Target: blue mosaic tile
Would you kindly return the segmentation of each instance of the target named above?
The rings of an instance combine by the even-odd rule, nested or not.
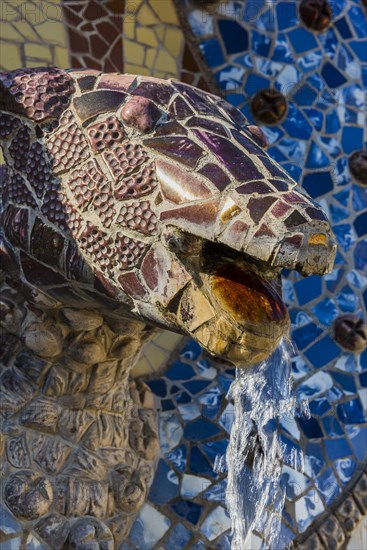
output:
[[[150,504],[145,504],[139,513],[130,533],[130,540],[137,549],[142,550],[151,550],[158,541],[162,538],[169,528],[171,523],[169,519],[151,506]]]
[[[316,478],[316,486],[325,504],[328,505],[337,497],[340,492],[340,488],[338,485],[337,480],[333,471],[331,467],[328,467],[322,474]]]
[[[359,399],[358,398],[349,401],[345,403],[337,405],[337,413],[339,420],[345,424],[359,424],[367,422],[363,408]]]
[[[171,532],[169,537],[166,542],[167,548],[171,548],[177,550],[185,547],[193,536],[187,528],[180,523],[178,523]]]
[[[319,438],[323,436],[323,433],[320,427],[319,423],[316,418],[312,418],[306,419],[298,418],[298,422],[302,430],[306,437],[310,439]]]
[[[298,18],[297,7],[295,3],[291,3],[282,1],[284,2],[277,2],[275,7],[277,19],[278,27],[279,31],[282,31],[286,29],[291,28],[298,23]],[[273,28],[268,30],[274,30]]]
[[[248,48],[248,34],[246,30],[236,21],[228,20],[224,19],[222,20],[218,20],[219,31],[226,48],[227,54],[233,54],[238,53],[244,51]]]
[[[322,417],[322,422],[324,429],[326,435],[334,437],[335,436],[339,436],[344,435],[344,433],[339,423],[335,417],[333,416],[327,416],[323,418]]]
[[[353,458],[343,458],[334,461],[334,467],[342,484],[347,484],[351,479],[356,469],[357,464]]]
[[[329,171],[322,171],[318,172],[311,173],[307,174],[303,177],[303,181],[302,183],[304,188],[307,192],[312,198],[317,198],[330,192],[333,188],[333,180],[331,175]]]
[[[195,372],[192,366],[182,362],[178,361],[175,361],[169,370],[165,373],[165,377],[166,377],[173,381],[182,380],[187,380],[195,376]]]
[[[331,406],[327,398],[325,397],[320,397],[320,398],[309,401],[309,409],[312,415],[322,416],[324,415],[331,410]]]
[[[163,460],[159,460],[154,480],[149,492],[149,500],[155,504],[163,504],[172,500],[179,495],[179,481],[177,476],[174,471],[170,469],[168,465]]]
[[[210,39],[212,40],[203,41],[200,45],[201,50],[206,61],[209,67],[218,67],[224,63],[224,59],[222,50],[218,40],[216,39]]]
[[[340,385],[343,390],[345,394],[354,394],[356,391],[356,386],[354,378],[352,375],[336,372],[331,372],[331,375],[334,379],[336,383]]]
[[[333,439],[325,439],[325,446],[327,455],[330,461],[332,461],[352,455],[352,450],[349,444],[345,438],[337,438]]]
[[[364,212],[356,217],[355,221],[354,221],[353,225],[358,237],[360,237],[367,234],[367,212]]]
[[[213,485],[204,493],[204,497],[210,501],[217,501],[224,503],[225,501],[226,491],[227,485],[227,481],[228,480],[224,479],[219,482],[214,485]]]
[[[348,23],[345,17],[343,17],[338,20],[334,22],[334,24],[340,34],[341,38],[346,39],[351,38],[353,35]]]
[[[184,472],[186,468],[186,446],[184,445],[180,445],[180,446],[166,454],[166,459],[172,463],[176,468],[182,472]]]
[[[338,315],[338,310],[334,301],[329,298],[325,298],[317,303],[316,305],[311,308],[312,311],[317,318],[320,323],[326,326],[330,326],[335,319]]]
[[[212,466],[197,446],[193,446],[190,453],[190,460],[191,470],[194,474],[205,475],[213,477],[217,477],[217,474],[213,470]]]
[[[321,277],[317,276],[312,276],[296,282],[294,286],[298,301],[299,305],[302,306],[307,303],[320,296],[322,288],[322,281]]]
[[[219,434],[220,430],[216,425],[212,423],[202,419],[197,419],[187,425],[185,428],[184,434],[186,438],[192,441],[203,441]]]
[[[189,382],[183,383],[183,385],[187,391],[191,393],[193,395],[197,394],[203,391],[211,382],[212,381],[202,380],[195,380]]]
[[[325,336],[322,340],[318,341],[305,352],[305,355],[310,362],[317,368],[320,368],[327,364],[337,357],[340,353],[340,348],[335,343],[329,336]]]
[[[318,517],[325,509],[319,494],[315,489],[311,489],[307,494],[296,501],[295,506],[295,516],[297,521],[298,527],[301,533],[307,529],[314,519]]]
[[[358,306],[358,298],[352,289],[346,284],[336,295],[336,301],[341,311],[346,312],[354,312]]]
[[[289,32],[288,35],[290,41],[296,53],[299,54],[316,48],[318,45],[314,35],[303,27],[300,27],[296,29]]]
[[[364,460],[367,455],[367,428],[360,426],[346,426],[346,430],[349,436],[349,439],[355,455],[358,460],[360,461]]]
[[[180,517],[183,518],[190,523],[195,525],[198,523],[202,510],[202,506],[193,502],[186,500],[179,500],[171,505],[172,510]]]
[[[167,392],[166,383],[162,380],[150,380],[152,381],[147,381],[147,384],[151,389],[154,394],[159,397],[165,397]]]
[[[309,323],[309,324],[293,331],[293,339],[296,345],[298,350],[302,350],[306,347],[318,337],[323,332],[321,328],[314,323]]]
[[[304,453],[305,465],[305,473],[312,479],[316,477],[325,465],[325,460],[321,444],[317,443],[312,443],[310,442],[306,444]]]
[[[201,448],[209,458],[214,466],[215,461],[218,456],[224,456],[226,452],[228,444],[228,439],[221,439],[215,441],[204,443],[206,444],[201,445]]]

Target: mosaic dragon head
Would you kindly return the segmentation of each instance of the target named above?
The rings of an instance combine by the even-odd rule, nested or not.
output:
[[[8,175],[3,191],[3,225],[6,237],[20,252],[21,272],[27,282],[44,290],[62,303],[80,303],[81,308],[94,305],[112,317],[138,318],[155,325],[190,335],[210,353],[240,365],[250,365],[269,356],[289,327],[287,312],[281,298],[280,275],[281,268],[294,269],[304,274],[322,274],[331,270],[336,247],[327,219],[318,204],[299,190],[289,175],[266,154],[264,137],[259,129],[250,125],[240,112],[221,99],[180,82],[128,75],[106,74],[88,70],[69,72],[48,68],[19,70],[1,75],[1,130]]]

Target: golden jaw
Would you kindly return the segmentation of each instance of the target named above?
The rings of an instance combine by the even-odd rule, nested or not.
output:
[[[177,311],[178,321],[182,328],[210,353],[244,368],[248,367],[267,358],[278,346],[282,337],[289,333],[290,323],[288,313],[277,288],[279,279],[271,280],[260,274],[249,266],[241,265],[241,267],[232,262],[220,262],[219,266],[213,266],[200,272],[199,278],[190,282],[183,292]]]

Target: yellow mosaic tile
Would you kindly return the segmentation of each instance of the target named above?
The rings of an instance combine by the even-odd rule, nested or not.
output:
[[[2,0],[0,3],[0,17],[2,21],[8,22],[15,21],[19,20],[21,16],[19,12],[18,12],[16,8],[22,3],[21,1],[17,3],[14,2]]]
[[[46,21],[36,26],[37,32],[44,41],[48,44],[66,45],[66,37],[64,25],[62,23],[54,21]]]
[[[152,8],[162,22],[177,25],[179,25],[179,23],[175,8],[172,1],[168,0],[153,0],[151,3]]]
[[[16,22],[16,27],[19,33],[23,36],[24,40],[29,40],[27,41],[35,42],[39,41],[39,39],[37,35],[33,29],[31,23],[29,22],[25,19],[20,20]]]
[[[172,352],[184,338],[182,335],[167,331],[163,331],[158,334],[154,341],[156,345],[162,347],[168,351]]]
[[[158,24],[160,22],[157,18],[152,10],[147,4],[152,2],[143,3],[141,0],[139,3],[137,1],[136,5],[137,21],[140,25],[145,26],[149,26]]]
[[[24,40],[23,39],[22,35],[17,31],[15,27],[7,22],[3,21],[0,21],[0,36],[2,40],[7,40],[15,42]]]
[[[163,331],[156,336],[153,340],[144,346],[141,356],[131,373],[134,378],[152,375],[161,371],[168,365],[171,355],[184,340],[183,336],[173,333],[167,331]]]
[[[50,48],[48,46],[40,44],[29,43],[25,45],[24,49],[26,57],[30,58],[50,61],[52,60],[52,56]]]
[[[130,63],[124,63],[125,73],[132,74],[138,74],[142,75],[151,76],[151,71],[147,68],[142,66],[136,65],[134,65]]]
[[[6,70],[11,70],[17,67],[22,67],[21,50],[20,45],[18,44],[2,41],[0,41],[0,65],[1,69]]]
[[[47,63],[43,60],[36,60],[27,58],[26,60],[25,67],[30,68],[35,68],[40,67],[49,66],[53,65],[51,63]]]
[[[0,35],[2,39],[0,57],[0,70],[11,70],[22,66],[33,67],[48,65],[57,65],[63,68],[70,67],[66,36],[64,24],[61,0],[39,0],[35,1],[25,0],[18,0],[10,2],[1,0],[0,5]]]
[[[54,65],[61,68],[65,69],[70,68],[70,63],[69,52],[67,48],[65,47],[60,47],[56,46],[54,50]]]
[[[137,38],[138,42],[154,47],[158,46],[158,41],[156,36],[154,32],[151,28],[140,28],[140,26],[137,30]]]
[[[151,368],[148,361],[147,361],[146,357],[143,356],[143,357],[139,359],[132,372],[132,377],[135,378],[141,377],[143,376],[147,376],[152,373]]]
[[[173,0],[138,0],[134,9],[136,16],[132,21],[130,17],[124,19],[123,33],[129,39],[124,41],[124,63],[129,72],[134,64],[136,74],[156,76],[161,78],[170,77],[179,78],[181,69],[181,59],[183,50],[184,38],[175,10]],[[146,50],[143,60],[141,54],[141,46]],[[137,37],[132,40],[132,36]],[[132,22],[134,27],[132,31]]]
[[[127,21],[129,22],[124,21],[123,32],[124,36],[124,40],[126,39],[135,40],[136,38],[136,27],[134,22]]]
[[[181,53],[183,48],[184,38],[181,31],[177,29],[173,28],[167,28],[164,43],[169,53],[176,57]]]
[[[138,65],[143,65],[144,61],[145,53],[145,49],[143,46],[131,41],[125,39],[124,43],[125,51],[129,52],[128,62]]]
[[[163,44],[163,40],[165,33],[166,28],[162,25],[155,27],[155,29],[154,30],[159,42],[162,42]]]
[[[154,65],[154,61],[156,57],[157,53],[157,49],[155,48],[147,48],[145,60],[145,63],[146,67],[153,67]]]
[[[168,52],[160,50],[154,65],[155,69],[164,73],[175,75],[177,69],[177,65],[176,61]]]

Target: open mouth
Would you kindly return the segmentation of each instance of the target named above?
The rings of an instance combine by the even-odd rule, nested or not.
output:
[[[279,269],[270,268],[265,262],[256,261],[223,245],[206,243],[202,250],[200,261],[200,269],[192,283],[186,287],[182,294],[178,309],[178,320],[189,334],[211,353],[234,363],[238,366],[250,366],[268,357],[277,347],[282,337],[288,333],[290,324],[287,310],[281,298],[281,285]]]

